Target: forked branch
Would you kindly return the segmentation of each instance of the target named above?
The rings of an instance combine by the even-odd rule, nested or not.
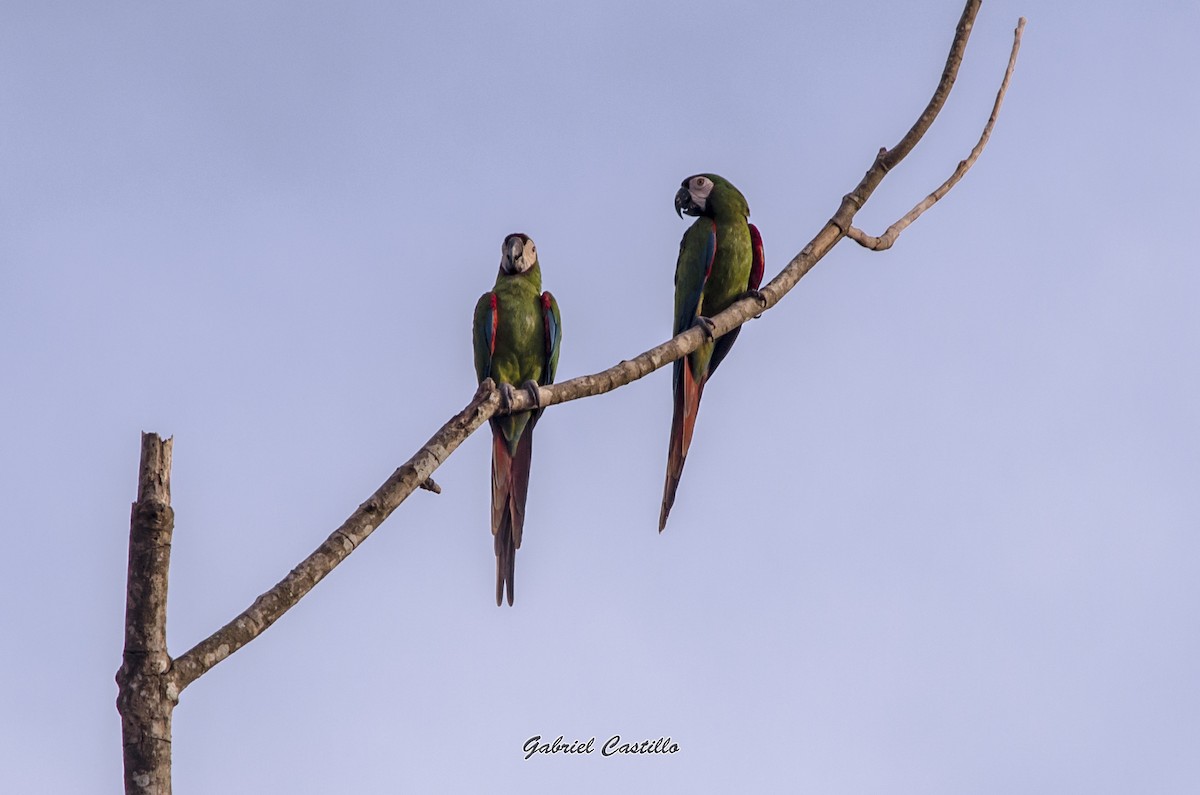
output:
[[[978,141],[966,159],[962,160],[947,180],[878,237],[871,236],[854,226],[849,227],[846,236],[863,246],[872,250],[880,251],[890,248],[905,229],[953,188],[976,162],[989,140],[1010,82],[1014,69],[1026,20],[1021,17],[1014,32],[1014,39],[1007,67],[989,118]]]

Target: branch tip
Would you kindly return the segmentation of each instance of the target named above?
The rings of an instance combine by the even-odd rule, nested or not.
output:
[[[890,249],[903,231],[951,190],[976,162],[990,138],[1014,70],[1026,18],[1021,17],[1014,31],[1014,40],[1007,66],[991,112],[978,141],[966,158],[960,161],[951,175],[940,186],[918,203],[906,214],[891,226],[879,237],[871,236],[854,227],[847,230],[846,236],[868,249],[875,251]],[[881,161],[880,165],[886,172],[887,166]]]

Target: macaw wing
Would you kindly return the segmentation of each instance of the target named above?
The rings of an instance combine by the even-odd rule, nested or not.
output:
[[[542,377],[539,382],[542,385],[553,384],[558,364],[561,338],[562,333],[560,312],[556,300],[549,291],[541,293],[541,309],[543,321],[545,358],[542,370]]]
[[[473,331],[474,363],[479,383],[492,375],[492,359],[495,348],[499,314],[497,296],[493,291],[482,295],[477,303],[474,314]]]
[[[674,334],[678,334],[690,328],[694,320],[703,310],[703,291],[711,271],[717,248],[716,221],[700,217],[685,233],[681,241],[675,274],[675,303]]]
[[[764,275],[765,262],[762,237],[755,225],[748,224],[751,238],[752,250],[752,266],[748,285],[748,289],[753,290],[759,289]]]
[[[764,274],[765,264],[761,234],[753,224],[748,224],[751,240],[752,261],[747,287],[751,290],[757,290],[761,284]],[[728,353],[739,335],[741,327],[734,329],[716,341],[708,366],[708,378],[712,375]]]

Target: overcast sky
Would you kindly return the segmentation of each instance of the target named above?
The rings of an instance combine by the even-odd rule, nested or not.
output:
[[[981,12],[956,89],[933,130],[860,213],[860,226],[877,234],[941,181],[968,152],[988,115],[1020,14],[1030,18],[1015,77],[990,146],[966,179],[883,254],[842,242],[774,311],[748,325],[707,392],[669,528],[656,532],[670,421],[670,377],[664,370],[615,393],[550,409],[539,425],[515,608],[495,608],[487,431],[471,437],[436,474],[443,494],[415,493],[370,540],[267,633],[186,690],[174,715],[175,793],[481,792],[1194,793],[1200,785],[1200,325],[1194,189],[1200,177],[1200,4],[991,0]],[[531,234],[564,319],[560,379],[596,371],[662,342],[671,332],[673,266],[683,229],[671,201],[684,176],[715,171],[743,190],[765,239],[769,278],[812,237],[884,146],[894,145],[925,105],[941,70],[962,2],[641,2],[484,4],[365,2],[4,3],[0,38],[0,506],[8,562],[0,586],[0,788],[10,792],[119,793],[122,781],[115,673],[121,658],[128,523],[142,430],[175,436],[169,647],[178,656],[239,612],[305,556],[473,394],[470,328],[474,300],[492,285],[505,234]],[[598,747],[616,734],[629,741],[672,737],[676,754],[603,758]],[[592,755],[522,758],[533,735],[597,741]]]

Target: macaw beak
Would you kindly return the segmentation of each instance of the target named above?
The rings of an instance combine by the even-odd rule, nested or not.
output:
[[[502,249],[501,269],[506,273],[513,273],[517,272],[516,264],[522,253],[523,249],[523,244],[518,238],[511,238]]]
[[[703,208],[696,204],[693,200],[690,192],[686,186],[678,191],[675,197],[675,208],[678,216],[681,218],[684,213],[690,216],[700,216],[703,212]]]

